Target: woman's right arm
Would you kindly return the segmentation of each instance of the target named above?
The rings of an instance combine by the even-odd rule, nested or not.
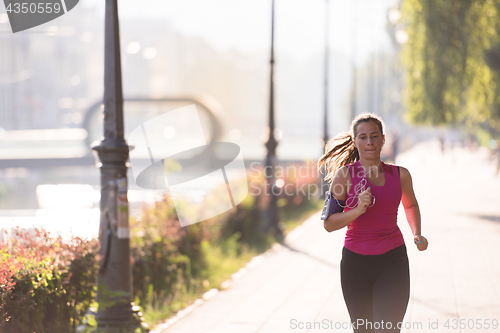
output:
[[[367,206],[371,203],[371,195],[370,188],[360,194],[358,198],[359,203],[355,208],[345,212],[340,212],[332,214],[324,221],[324,228],[329,232],[341,229],[349,224],[366,211]],[[344,166],[338,170],[333,179],[330,190],[334,199],[333,200],[345,201],[347,194],[347,189],[348,181],[350,184],[350,175],[347,167]]]

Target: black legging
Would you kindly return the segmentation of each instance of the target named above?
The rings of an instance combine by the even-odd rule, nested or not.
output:
[[[409,265],[405,244],[380,255],[362,255],[349,250],[344,247],[342,251],[341,270],[341,279],[342,291],[355,333],[362,333],[401,332],[397,327],[398,323],[403,321],[409,299],[410,286]]]

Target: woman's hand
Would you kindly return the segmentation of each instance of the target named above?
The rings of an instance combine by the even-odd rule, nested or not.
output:
[[[357,209],[359,210],[360,214],[363,214],[366,210],[368,206],[372,203],[372,196],[370,187],[368,187],[368,189],[364,191],[359,194],[358,199]]]
[[[428,241],[427,240],[424,236],[420,235],[415,235],[414,238],[414,242],[416,245],[419,251],[423,251],[427,249],[428,245]]]

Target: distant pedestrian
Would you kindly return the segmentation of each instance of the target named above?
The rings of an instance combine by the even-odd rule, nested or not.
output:
[[[443,133],[442,132],[439,136],[439,139],[441,151],[442,155],[444,155],[445,151],[445,138]]]
[[[342,291],[355,333],[362,332],[401,332],[397,325],[403,320],[408,304],[410,292],[409,265],[406,246],[401,232],[397,224],[397,214],[400,201],[404,205],[406,217],[414,236],[414,243],[419,251],[427,250],[428,240],[421,235],[421,219],[419,207],[413,189],[411,175],[406,168],[381,162],[381,151],[385,143],[384,126],[381,118],[373,114],[361,114],[352,121],[350,133],[341,134],[329,141],[326,146],[324,155],[319,159],[318,167],[329,170],[324,179],[330,183],[331,200],[329,205],[327,194],[323,216],[325,229],[330,232],[347,227],[340,268]]]

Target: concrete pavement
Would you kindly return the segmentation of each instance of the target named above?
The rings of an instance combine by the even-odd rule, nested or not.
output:
[[[500,176],[495,176],[495,166],[490,163],[486,151],[471,152],[457,147],[442,156],[437,141],[423,143],[398,156],[397,164],[409,168],[422,215],[422,234],[429,239],[429,248],[423,252],[417,251],[401,205],[397,222],[404,235],[410,262],[411,296],[401,332],[500,332],[500,225]],[[346,228],[329,234],[324,229],[318,212],[287,236],[286,246],[278,246],[258,257],[236,275],[224,291],[209,293],[185,311],[157,328],[156,333],[224,333],[353,332],[348,326],[349,318],[340,287],[339,265]]]

